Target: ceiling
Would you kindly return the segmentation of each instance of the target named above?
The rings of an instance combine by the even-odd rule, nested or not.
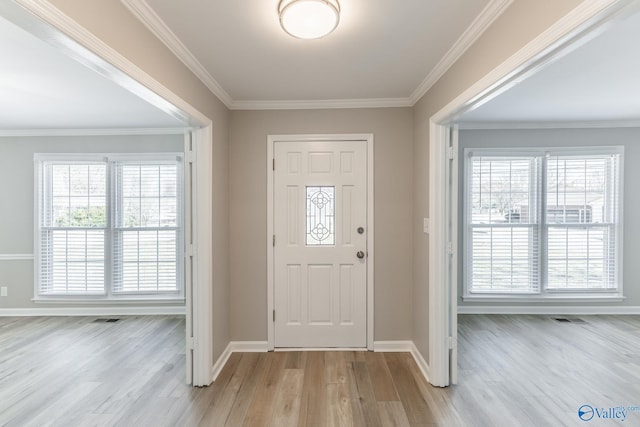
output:
[[[196,0],[122,0],[231,108],[316,108],[326,106],[379,106],[412,105],[481,32],[509,3],[504,0],[402,0],[341,0],[342,10],[341,23],[333,34],[318,40],[299,40],[286,35],[279,26],[276,10],[277,0],[247,0],[227,2]],[[0,71],[0,130],[37,129],[182,128],[186,124],[69,57],[40,39],[0,16],[0,48],[3,53],[3,65]],[[640,121],[640,56],[635,45],[640,38],[640,12],[620,18],[590,41],[572,50],[514,87],[464,115],[459,122],[471,127],[479,123],[598,121]]]
[[[83,65],[26,31],[0,16],[0,51],[2,55],[2,66],[0,70],[0,130],[55,129],[171,128],[185,127],[184,123],[155,107],[128,91]]]
[[[321,39],[303,40],[291,37],[281,29],[277,12],[278,0],[207,1],[197,0],[122,0],[126,5],[180,56],[199,70],[201,76],[230,108],[270,107],[267,103],[360,100],[371,100],[372,104],[412,105],[423,82],[479,15],[487,8],[495,11],[486,19],[491,19],[510,2],[481,0],[340,0],[341,10],[340,24],[334,32]]]
[[[631,122],[637,124],[640,119],[640,51],[637,46],[640,39],[640,14],[637,6],[632,13],[628,13],[612,22],[599,34],[580,46],[576,47],[527,79],[492,100],[463,116],[459,121],[467,127],[471,127],[475,124],[488,122],[504,125],[511,123],[532,123],[603,122]]]

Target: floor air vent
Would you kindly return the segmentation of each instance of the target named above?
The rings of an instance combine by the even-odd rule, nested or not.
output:
[[[121,319],[115,318],[99,318],[95,320],[94,319],[93,323],[114,323],[119,321]]]
[[[583,320],[578,318],[554,318],[555,321],[563,323],[575,323],[582,324],[587,323]]]

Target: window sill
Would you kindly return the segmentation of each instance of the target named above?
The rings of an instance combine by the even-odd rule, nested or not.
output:
[[[621,295],[586,294],[578,295],[549,295],[545,296],[535,295],[500,295],[486,294],[484,295],[465,295],[461,297],[464,302],[489,302],[493,303],[502,302],[514,302],[518,303],[531,302],[543,302],[547,303],[554,302],[564,303],[569,302],[580,302],[584,303],[599,302],[622,302],[627,298]]]
[[[125,305],[130,304],[155,304],[178,305],[184,305],[186,300],[182,297],[162,297],[158,298],[140,297],[113,298],[87,297],[80,297],[74,298],[66,296],[58,297],[49,297],[39,296],[30,300],[37,304],[93,304],[97,305],[104,304],[121,304]]]

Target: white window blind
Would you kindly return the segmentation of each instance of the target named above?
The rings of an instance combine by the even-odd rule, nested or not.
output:
[[[480,293],[520,293],[537,292],[540,286],[539,251],[538,188],[539,184],[538,167],[541,160],[537,157],[493,157],[479,156],[470,158],[469,206],[471,210],[469,226],[468,265],[471,290]]]
[[[40,242],[40,294],[103,294],[105,290],[105,236],[107,225],[106,163],[46,162],[42,166],[42,179],[39,183],[39,191],[43,207],[40,212],[39,222]]]
[[[114,292],[156,292],[177,291],[179,264],[177,255],[181,241],[180,231],[181,223],[178,206],[178,201],[182,199],[178,182],[178,165],[174,162],[151,162],[147,163],[131,162],[117,162],[114,166],[115,170],[116,204],[114,236]]]
[[[182,171],[181,154],[158,155],[36,155],[38,174],[36,184],[38,206],[36,244],[38,248],[36,294],[41,297],[73,296],[78,297],[125,298],[129,295],[159,296],[164,294],[182,296],[183,268]]]
[[[548,289],[615,289],[617,285],[616,270],[616,233],[619,217],[620,190],[619,185],[619,154],[602,155],[550,155],[547,160],[547,184],[546,213],[548,283]]]
[[[506,151],[495,149],[467,150],[466,181],[465,285],[467,294],[501,294],[544,295],[555,292],[611,292],[619,289],[619,273],[622,187],[621,174],[622,149],[618,147],[579,148],[544,150],[531,149]]]

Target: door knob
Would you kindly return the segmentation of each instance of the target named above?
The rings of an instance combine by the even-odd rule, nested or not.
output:
[[[363,251],[358,251],[356,255],[358,259],[363,259],[365,255]]]

